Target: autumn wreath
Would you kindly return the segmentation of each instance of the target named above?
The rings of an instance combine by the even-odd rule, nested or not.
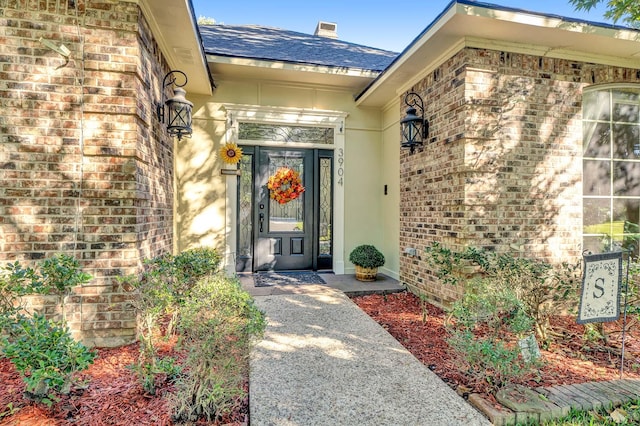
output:
[[[280,204],[285,204],[299,197],[305,190],[304,186],[302,185],[299,173],[292,169],[287,167],[280,167],[268,180],[267,187],[270,191],[270,198],[275,200]]]

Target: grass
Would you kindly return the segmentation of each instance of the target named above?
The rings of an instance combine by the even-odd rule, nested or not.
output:
[[[630,402],[618,407],[612,407],[608,409],[602,408],[597,410],[583,411],[573,411],[566,417],[542,423],[545,426],[608,426],[631,425],[636,425],[640,424],[640,400]]]

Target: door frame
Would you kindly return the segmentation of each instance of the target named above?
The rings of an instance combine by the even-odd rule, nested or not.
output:
[[[333,245],[332,256],[332,264],[327,268],[339,276],[345,273],[345,265],[344,240],[345,236],[344,217],[345,193],[345,168],[346,164],[345,147],[345,123],[348,113],[340,111],[320,110],[280,107],[266,107],[253,105],[225,104],[226,117],[225,134],[220,143],[236,143],[242,146],[259,146],[301,148],[310,149],[329,150],[333,151],[333,178],[332,241]],[[334,131],[334,144],[319,144],[287,143],[268,141],[250,141],[238,140],[238,128],[239,122],[256,122],[272,124],[298,125],[332,127]],[[225,173],[226,177],[225,260],[225,268],[228,273],[236,274],[237,246],[237,219],[238,215],[237,206],[238,176]]]

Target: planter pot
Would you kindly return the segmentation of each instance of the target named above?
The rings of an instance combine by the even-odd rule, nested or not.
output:
[[[367,282],[376,281],[378,268],[365,268],[355,265],[356,271],[356,280]]]

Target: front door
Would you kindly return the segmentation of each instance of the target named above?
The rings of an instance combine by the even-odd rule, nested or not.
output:
[[[314,191],[314,150],[269,148],[260,148],[257,157],[258,162],[255,179],[255,187],[256,201],[254,209],[255,237],[255,250],[254,269],[258,271],[263,270],[297,270],[313,268],[314,213],[313,209]],[[268,188],[270,178],[275,189]]]

